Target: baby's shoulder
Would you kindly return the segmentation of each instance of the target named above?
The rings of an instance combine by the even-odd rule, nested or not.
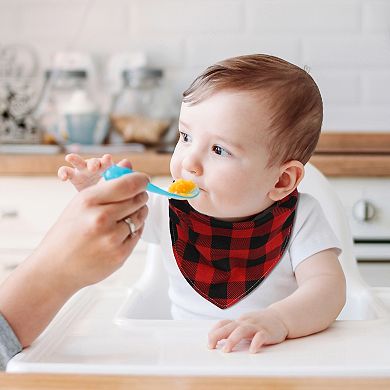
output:
[[[308,213],[313,210],[319,208],[321,208],[320,204],[316,198],[309,194],[308,193],[300,192],[298,197],[297,212],[298,213],[304,213],[304,212]]]
[[[307,193],[299,193],[298,201],[295,220],[294,225],[296,232],[303,225],[309,222],[314,220],[320,222],[324,215],[320,204],[316,198],[311,195]]]

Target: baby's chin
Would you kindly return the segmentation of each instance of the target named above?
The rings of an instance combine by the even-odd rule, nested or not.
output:
[[[235,220],[235,219],[239,220],[241,218],[232,218],[231,215],[227,215],[226,212],[229,208],[223,209],[224,210],[219,209],[200,199],[201,195],[196,198],[188,200],[189,203],[193,209],[202,214],[216,219],[229,221],[231,220]]]
[[[217,217],[216,216],[216,210],[207,202],[203,199],[202,192],[198,197],[188,200],[189,205],[190,204],[193,209],[202,214],[212,217],[219,218]]]
[[[247,209],[237,208],[237,205],[227,204],[223,204],[220,202],[216,204],[210,201],[210,198],[201,193],[198,197],[188,200],[189,203],[193,209],[200,213],[216,219],[224,221],[233,222],[247,221],[251,219],[268,207],[270,205],[265,205],[257,209]],[[221,209],[221,203],[223,206]]]

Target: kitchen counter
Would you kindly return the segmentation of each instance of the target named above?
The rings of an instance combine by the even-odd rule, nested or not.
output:
[[[335,177],[390,177],[390,133],[353,133],[329,132],[327,133],[322,133],[314,155],[311,159],[311,163],[323,172],[326,176]]]
[[[16,176],[20,175],[29,176],[56,175],[58,168],[63,165],[68,165],[65,161],[65,154],[56,154],[52,155],[40,154],[0,154],[0,175],[9,175]],[[162,154],[151,151],[144,152],[120,153],[113,155],[115,162],[125,158],[131,161],[134,169],[141,171],[154,176],[161,176],[169,174],[169,166],[170,154]],[[101,157],[101,155],[90,154],[90,155],[83,154],[84,158],[95,157]]]
[[[311,163],[321,170],[326,176],[337,177],[386,177],[390,176],[390,133],[323,133],[315,153],[311,159]],[[64,164],[64,154],[47,155],[39,154],[24,154],[20,155],[12,154],[0,154],[0,175],[55,175],[59,167]],[[115,162],[125,157],[132,162],[134,169],[142,171],[154,176],[169,175],[169,163],[171,155],[169,153],[163,154],[151,150],[144,152],[138,152],[114,154]],[[85,155],[86,159],[95,155]]]
[[[41,374],[8,374],[0,373],[0,385],[9,390],[24,389],[37,390],[54,389],[80,389],[85,390],[92,389],[96,390],[105,389],[128,389],[149,390],[158,389],[163,390],[186,389],[203,389],[224,390],[228,388],[233,388],[245,390],[254,389],[258,390],[265,389],[295,389],[334,389],[347,390],[390,389],[390,378],[320,378],[290,377],[285,378],[271,377],[252,378],[248,377],[225,377],[221,378],[201,377],[163,377],[155,376],[151,377],[139,376],[116,376],[94,375],[63,375]]]

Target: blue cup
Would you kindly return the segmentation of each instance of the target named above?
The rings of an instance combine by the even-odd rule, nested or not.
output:
[[[91,113],[69,114],[65,114],[65,122],[68,135],[69,139],[69,142],[73,143],[86,144],[95,144],[95,132],[99,118],[99,113],[95,112],[89,112]]]

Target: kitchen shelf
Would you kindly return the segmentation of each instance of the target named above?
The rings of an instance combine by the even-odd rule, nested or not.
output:
[[[310,161],[327,176],[334,177],[390,177],[390,133],[352,133],[326,132],[321,135],[316,152]],[[65,154],[0,154],[0,175],[55,175],[59,167],[65,164]],[[113,153],[114,160],[118,161],[125,158],[131,161],[135,170],[142,171],[152,176],[169,175],[170,153],[158,153],[152,149],[144,152]],[[82,154],[85,158],[102,156],[100,154]]]

